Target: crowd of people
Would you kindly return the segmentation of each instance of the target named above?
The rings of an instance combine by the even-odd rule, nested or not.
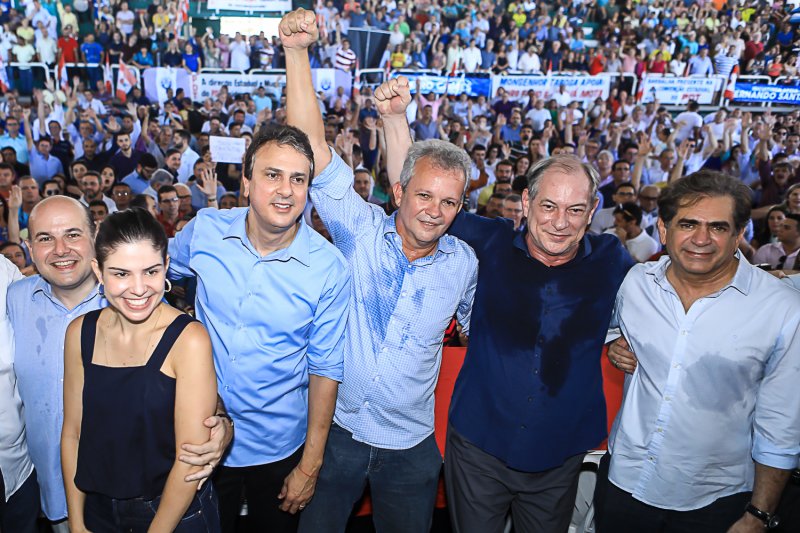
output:
[[[430,526],[443,459],[433,436],[433,392],[445,343],[469,349],[453,395],[444,468],[451,524],[456,532],[500,531],[510,514],[518,531],[564,531],[569,523],[583,455],[607,436],[599,357],[608,341],[610,363],[632,376],[601,469],[595,501],[598,531],[644,531],[657,521],[663,531],[760,531],[781,517],[784,532],[797,527],[800,396],[795,385],[800,364],[800,241],[800,111],[775,113],[732,106],[701,115],[696,101],[673,113],[656,100],[641,104],[623,83],[587,106],[562,89],[547,99],[531,90],[522,100],[427,93],[404,77],[330,96],[314,91],[312,68],[329,65],[353,71],[357,62],[347,40],[347,29],[367,25],[392,31],[385,58],[394,68],[504,72],[566,71],[696,74],[796,74],[795,31],[784,3],[739,2],[456,3],[328,2],[284,16],[278,37],[173,35],[180,8],[173,1],[134,15],[125,2],[90,7],[32,0],[3,13],[2,61],[38,59],[52,66],[71,49],[75,61],[100,62],[106,53],[138,66],[286,68],[286,87],[239,94],[227,87],[200,103],[179,92],[158,103],[134,86],[123,104],[92,71],[57,88],[14,66],[0,111],[0,253],[6,257],[0,291],[0,467],[4,490],[0,530],[34,532],[40,510],[55,531],[236,531],[243,496],[255,531],[341,532],[368,482],[378,531],[426,531]],[[218,163],[212,158],[212,137],[244,139],[241,163]],[[52,36],[59,36],[55,58],[45,55]],[[87,22],[96,26],[82,38],[75,30]]]
[[[512,72],[531,73],[563,72],[648,74],[653,75],[729,75],[736,64],[742,74],[792,78],[798,75],[798,33],[792,16],[796,3],[761,0],[707,1],[660,0],[645,3],[628,0],[589,2],[460,2],[452,0],[418,2],[318,0],[316,7],[322,36],[310,49],[312,67],[356,68],[357,63],[347,38],[350,28],[373,28],[390,32],[389,44],[380,63],[382,67],[492,73],[498,75]],[[132,10],[127,1],[103,0],[94,3],[79,1],[26,0],[17,8],[5,5],[1,15],[0,56],[5,64],[16,62],[24,64],[8,69],[8,81],[24,94],[30,94],[39,73],[23,65],[31,61],[41,62],[53,70],[62,58],[68,63],[103,63],[107,56],[113,65],[120,61],[143,69],[156,66],[184,68],[193,73],[204,67],[241,69],[285,68],[285,55],[277,35],[217,35],[209,28],[198,33],[193,26],[183,27],[182,2],[155,0],[144,9]],[[102,69],[92,67],[86,72],[88,88],[102,92]]]

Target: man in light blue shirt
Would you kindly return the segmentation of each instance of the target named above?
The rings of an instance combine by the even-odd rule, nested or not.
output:
[[[89,213],[77,200],[63,196],[51,196],[38,203],[30,215],[28,247],[39,275],[25,278],[11,285],[8,290],[7,313],[16,337],[14,368],[17,375],[19,393],[23,403],[30,456],[38,473],[42,511],[53,524],[56,533],[69,532],[66,521],[67,511],[60,460],[60,438],[63,419],[63,368],[65,331],[72,320],[86,313],[106,306],[107,302],[98,288],[97,281],[91,269],[91,262],[94,258],[94,226]],[[211,462],[218,461],[226,445],[224,433],[230,438],[229,431],[217,432],[216,457]],[[208,478],[211,468],[202,475]]]
[[[29,160],[28,145],[25,135],[20,133],[20,121],[10,115],[6,120],[6,133],[0,136],[0,148],[8,146],[13,147],[16,151],[18,163],[27,164]]]
[[[323,455],[343,365],[344,334],[350,293],[350,272],[340,252],[306,224],[301,217],[313,171],[313,155],[306,134],[292,127],[274,126],[260,130],[247,150],[243,166],[243,192],[251,207],[226,210],[203,209],[169,244],[171,278],[197,277],[196,316],[210,332],[220,393],[237,429],[231,449],[215,479],[224,533],[235,531],[243,489],[248,502],[248,519],[255,531],[291,532],[296,530],[299,511],[311,500]],[[279,510],[276,498],[284,500]]]
[[[608,355],[614,365],[634,373],[626,378],[623,403],[609,438],[609,453],[601,464],[601,472],[607,467],[607,481],[599,480],[595,497],[598,531],[761,531],[775,522],[773,515],[791,471],[797,466],[800,449],[800,294],[773,276],[749,264],[737,250],[750,216],[750,192],[740,181],[717,172],[701,171],[679,180],[662,191],[659,200],[659,234],[669,254],[656,263],[641,264],[631,269],[618,294],[609,335],[625,337],[612,345]]]
[[[344,531],[350,513],[369,481],[377,530],[426,531],[430,527],[442,461],[434,436],[434,390],[440,368],[444,333],[454,314],[467,335],[477,277],[477,259],[471,248],[458,239],[443,234],[460,209],[472,163],[464,151],[444,141],[426,141],[412,146],[400,182],[393,190],[399,209],[390,217],[378,206],[366,202],[354,189],[353,170],[326,144],[323,119],[317,109],[306,48],[317,39],[318,32],[313,12],[298,9],[281,20],[281,38],[287,57],[287,120],[310,135],[317,172],[310,194],[318,213],[353,270],[353,287],[345,341],[345,370],[316,495],[301,517],[300,531],[312,533]],[[407,80],[400,91],[395,80],[375,91],[384,120],[405,120],[405,109],[411,99]]]

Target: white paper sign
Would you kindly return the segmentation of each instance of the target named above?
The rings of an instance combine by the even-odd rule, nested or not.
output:
[[[245,138],[236,138],[215,136],[211,136],[209,140],[211,156],[212,160],[217,163],[227,163],[242,164],[245,152]]]

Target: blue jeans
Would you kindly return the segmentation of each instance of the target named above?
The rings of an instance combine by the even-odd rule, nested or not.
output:
[[[84,519],[87,529],[94,532],[107,532],[146,533],[155,515],[162,497],[160,496],[150,501],[139,498],[120,500],[101,495],[89,493],[86,497],[84,509]],[[174,531],[178,533],[220,533],[220,523],[216,492],[211,483],[207,482],[201,491],[196,494],[185,514]]]
[[[345,531],[346,524],[356,502],[361,498],[367,482],[369,481],[375,527],[379,533],[396,532],[401,533],[430,531],[442,461],[443,460],[433,434],[414,447],[404,450],[395,450],[378,448],[354,440],[351,433],[334,423],[331,428],[326,447],[324,461],[313,498],[301,515],[299,532],[304,533],[340,533]]]

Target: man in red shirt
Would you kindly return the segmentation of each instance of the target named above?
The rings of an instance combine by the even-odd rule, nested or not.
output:
[[[744,63],[746,66],[748,62],[756,57],[759,53],[763,52],[764,48],[764,44],[759,41],[761,40],[751,40],[749,33],[743,33],[742,38],[745,42],[745,46],[743,56]]]
[[[607,59],[604,53],[603,48],[599,47],[597,49],[597,54],[593,56],[589,69],[589,73],[593,76],[598,74],[604,71],[607,63]]]
[[[57,43],[58,47],[58,60],[60,61],[62,54],[66,63],[74,63],[78,62],[77,51],[79,47],[79,43],[73,34],[73,28],[69,25],[65,26],[63,35],[59,38]]]

